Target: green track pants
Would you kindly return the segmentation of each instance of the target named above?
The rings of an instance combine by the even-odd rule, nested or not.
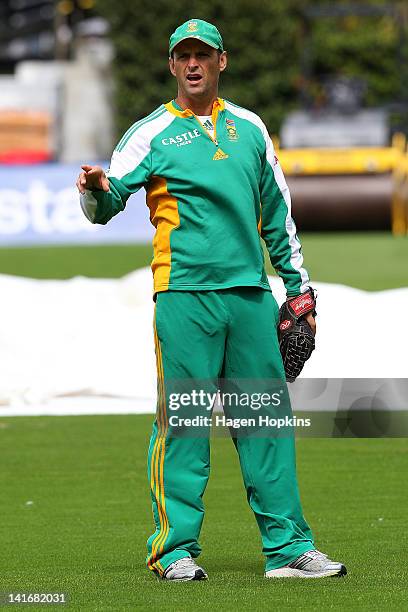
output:
[[[201,551],[198,540],[204,515],[203,496],[208,480],[210,465],[209,437],[178,437],[172,434],[172,428],[169,424],[168,397],[166,382],[175,379],[203,379],[216,381],[220,378],[271,378],[285,380],[276,333],[278,307],[272,294],[266,290],[248,287],[230,289],[192,292],[174,291],[162,292],[157,295],[155,318],[155,342],[158,377],[158,407],[149,448],[148,471],[156,530],[148,540],[147,566],[159,575],[173,562],[186,556],[197,557]],[[267,570],[283,566],[314,546],[311,531],[302,514],[296,476],[294,435],[283,437],[238,437],[233,439],[238,453],[248,501],[255,515],[260,531]]]

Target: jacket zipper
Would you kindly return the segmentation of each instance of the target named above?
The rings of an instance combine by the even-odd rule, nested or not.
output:
[[[199,124],[202,129],[218,148],[219,144],[218,141],[216,137],[216,122],[218,118],[218,111],[215,113],[213,110],[211,117],[212,122],[214,126],[214,139],[211,135],[198,118],[195,114],[191,111],[194,117]]]

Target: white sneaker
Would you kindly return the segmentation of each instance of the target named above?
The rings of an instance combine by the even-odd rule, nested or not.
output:
[[[292,577],[309,578],[316,578],[330,576],[345,576],[347,573],[346,567],[342,564],[331,560],[323,553],[317,550],[312,550],[306,552],[289,564],[277,569],[270,570],[265,573],[265,577],[270,578]]]
[[[162,578],[166,580],[179,581],[204,580],[208,579],[208,576],[204,570],[196,564],[191,557],[185,557],[174,562],[168,566],[163,574]]]

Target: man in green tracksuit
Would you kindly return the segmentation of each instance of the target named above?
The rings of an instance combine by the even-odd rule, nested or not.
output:
[[[289,192],[265,125],[256,114],[218,97],[218,79],[228,62],[222,39],[215,25],[194,18],[178,27],[169,40],[169,66],[178,83],[178,96],[133,125],[122,138],[114,151],[108,173],[96,166],[83,166],[77,182],[83,211],[91,222],[104,224],[125,208],[128,197],[145,186],[151,222],[156,228],[152,266],[156,304],[154,328],[158,381],[158,405],[149,451],[149,476],[156,529],[148,541],[147,567],[166,580],[205,580],[208,574],[193,561],[201,553],[198,540],[204,512],[202,499],[209,474],[209,437],[178,434],[172,424],[169,402],[170,389],[176,380],[206,381],[216,389],[218,379],[286,380],[276,334],[278,308],[268,285],[260,237],[265,241],[272,264],[284,282],[288,296],[296,296],[307,290],[309,281],[291,213]],[[314,577],[345,574],[345,567],[316,550],[310,530],[302,514],[297,485],[293,436],[249,435],[234,436],[248,498],[261,532],[267,577],[284,576]],[[308,321],[315,330],[314,318],[309,312]]]

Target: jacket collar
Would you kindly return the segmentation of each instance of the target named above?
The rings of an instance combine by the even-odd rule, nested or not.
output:
[[[174,115],[180,117],[184,118],[194,116],[194,112],[187,108],[187,109],[183,110],[175,101],[176,100],[172,100],[164,105],[167,110]],[[225,109],[225,104],[224,100],[220,98],[216,98],[213,104],[212,115],[213,116],[219,112]]]

